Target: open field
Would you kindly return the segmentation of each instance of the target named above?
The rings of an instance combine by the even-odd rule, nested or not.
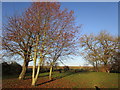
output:
[[[53,80],[49,81],[48,77],[48,73],[41,73],[37,83],[37,86],[35,87],[31,86],[31,76],[32,75],[28,74],[25,80],[18,80],[17,76],[9,76],[3,77],[3,88],[95,88],[95,86],[98,86],[100,88],[118,88],[118,79],[120,74],[116,73],[112,73],[98,72],[81,72],[75,73],[71,71],[63,73],[56,72],[53,72]]]
[[[90,68],[94,68],[91,66],[67,66],[71,69],[77,69]],[[57,66],[57,69],[63,69],[65,67],[63,66]],[[43,68],[50,68],[47,66],[43,66]],[[28,68],[33,68],[33,66],[28,66]]]

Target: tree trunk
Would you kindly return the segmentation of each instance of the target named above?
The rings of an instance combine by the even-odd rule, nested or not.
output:
[[[107,65],[105,66],[105,70],[108,74],[110,71]]]
[[[26,72],[28,65],[29,62],[25,60],[24,59],[24,63],[22,67],[22,71],[20,75],[19,76],[19,80],[23,80],[25,77]]]
[[[32,75],[32,86],[35,86],[36,82],[35,84],[35,76],[36,64],[36,59],[34,62]],[[35,58],[35,57],[34,56],[34,58]]]
[[[96,71],[95,63],[93,61],[93,70]]]
[[[37,72],[35,74],[35,67],[34,65],[33,69],[32,82],[32,86],[35,86],[38,79],[40,68],[40,66],[43,60],[43,59],[42,57],[38,64]],[[36,62],[35,60],[34,64]]]
[[[108,73],[110,73],[110,70],[107,70]]]
[[[36,82],[34,78],[32,81],[32,86],[35,86],[36,84]]]
[[[104,66],[105,72],[109,73],[110,71],[109,66],[106,61],[105,63],[104,61]]]
[[[37,48],[36,46],[34,50],[34,54],[33,61],[34,61],[32,74],[32,86],[35,86],[36,82],[35,81],[35,76],[36,66],[37,54]],[[36,42],[36,45],[38,45],[38,42]]]
[[[35,81],[37,81],[39,75],[40,69],[41,62],[40,64],[39,62],[38,66],[35,78]],[[42,60],[41,61],[42,63]]]
[[[37,69],[37,72],[35,73],[36,62],[37,58],[37,52],[38,48],[37,48],[39,40],[39,36],[37,36],[36,46],[34,52],[35,50],[34,56],[34,60],[33,58],[34,63],[33,67],[32,80],[32,86],[35,86],[38,79],[40,68],[41,64],[43,60],[43,56],[41,51],[40,54],[40,58]]]
[[[37,57],[37,52],[38,48],[37,48],[39,41],[39,35],[37,35],[36,44],[36,46],[34,51],[35,51],[34,58],[33,62],[34,61],[33,71],[32,80],[32,86],[35,86],[38,79],[40,68],[41,65],[44,59],[43,53],[44,47],[44,43],[42,45],[42,49],[40,53],[40,58],[37,69],[37,72],[35,74],[35,68]],[[44,41],[44,39],[42,40]],[[45,33],[44,32],[44,34],[45,34]]]
[[[51,64],[49,75],[49,80],[52,80],[52,68],[53,68]]]
[[[96,60],[96,71],[99,72],[98,68],[98,64]]]

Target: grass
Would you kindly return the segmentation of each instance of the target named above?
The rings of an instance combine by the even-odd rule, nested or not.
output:
[[[95,88],[93,87],[97,86],[101,88],[118,88],[118,74],[114,73],[110,73],[96,72],[90,72],[86,73],[79,73],[72,75],[71,75],[65,78],[68,80],[74,82],[72,83],[76,83],[76,87],[84,88],[88,87],[86,88]]]
[[[95,86],[99,87],[100,88],[118,88],[118,77],[119,79],[118,75],[120,75],[120,74],[116,73],[112,73],[98,72],[81,72],[77,73],[71,72],[65,72],[61,73],[57,72],[53,72],[52,78],[53,76],[53,81],[49,81],[48,77],[49,73],[41,73],[39,76],[39,77],[37,84],[39,85],[34,88],[95,88]],[[3,87],[14,87],[12,88],[16,87],[29,88],[27,87],[31,88],[31,79],[26,80],[22,81],[18,80],[16,77],[12,76],[11,79],[7,77],[6,76],[6,80],[4,76],[3,83]],[[30,76],[29,74],[28,76]],[[15,82],[15,86],[14,84]]]

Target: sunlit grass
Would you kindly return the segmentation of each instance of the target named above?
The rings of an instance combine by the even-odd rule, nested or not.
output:
[[[63,88],[63,87],[66,88],[95,88],[95,86],[99,87],[100,88],[118,88],[118,79],[120,78],[120,74],[118,73],[113,73],[97,72],[80,72],[76,73],[72,71],[64,72],[60,73],[56,71],[52,73],[52,77],[54,80],[50,82],[43,84],[46,86],[52,88],[52,87]],[[5,78],[4,84],[5,82],[7,86],[7,80],[9,81],[9,85],[11,81],[11,86],[12,84],[16,79],[17,82],[21,82],[18,80],[18,76],[14,75],[12,76],[7,76],[2,79],[4,80]],[[43,78],[42,79],[42,80],[46,81],[46,80],[49,81],[48,75],[49,77],[49,72],[45,72],[47,73],[41,73],[39,74],[39,78]],[[29,77],[31,77],[31,74],[29,73],[26,78]],[[29,80],[29,86],[31,82]],[[28,80],[27,78],[26,81]],[[118,76],[119,74],[119,78]],[[41,79],[39,79],[40,81]]]
[[[95,88],[93,87],[97,86],[101,88],[118,88],[118,79],[119,79],[118,75],[120,75],[120,74],[116,73],[112,73],[98,72],[82,72],[78,73],[64,72],[66,73],[53,72],[52,76],[53,78],[60,77],[65,79],[63,80],[66,80],[71,83],[71,82],[75,83],[75,86],[72,88],[87,88],[85,87],[90,88]],[[40,76],[44,76],[46,77],[50,74],[48,73],[41,73]]]
[[[77,87],[80,88],[87,88],[85,87],[90,88],[95,88],[93,87],[97,86],[101,88],[118,88],[118,74],[114,73],[110,73],[98,72],[89,72],[87,73],[79,73],[71,75],[67,77],[65,77],[66,79],[73,82],[74,83],[75,82]]]

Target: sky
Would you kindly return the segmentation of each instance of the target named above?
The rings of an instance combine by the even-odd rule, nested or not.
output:
[[[61,9],[67,8],[68,10],[72,10],[74,11],[74,15],[76,19],[75,21],[77,25],[78,25],[82,24],[81,33],[82,34],[88,34],[92,33],[97,34],[102,30],[107,30],[110,34],[114,35],[118,35],[118,3],[116,2],[61,2]],[[26,8],[27,9],[31,4],[32,3],[18,2],[12,2],[6,3],[8,2],[3,2],[2,5],[2,21],[6,23],[7,21],[6,17],[13,16],[15,14],[22,14]],[[72,57],[74,58],[73,60],[69,60],[69,62],[66,60],[64,61],[65,65],[72,66],[81,66],[85,64],[86,63],[84,59],[80,56],[76,56]],[[19,62],[20,64],[23,62]],[[32,65],[32,63],[29,64]],[[60,65],[62,65],[61,63]]]

